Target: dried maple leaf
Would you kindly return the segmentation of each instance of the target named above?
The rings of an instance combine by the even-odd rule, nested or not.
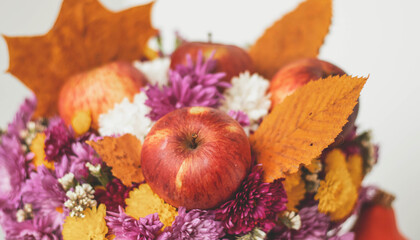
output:
[[[281,19],[276,22],[270,27],[264,33],[250,48],[249,53],[254,63],[257,72],[269,79],[284,65],[292,61],[305,57],[316,57],[327,33],[328,33],[332,15],[332,0],[307,0],[302,3],[293,11],[287,14]]]
[[[298,89],[295,93],[288,97],[280,104],[274,107],[273,111],[265,118],[258,129],[250,138],[253,150],[256,154],[258,163],[262,163],[264,169],[266,181],[272,181],[280,177],[284,177],[286,172],[290,174],[298,171],[300,164],[310,164],[312,159],[319,156],[324,148],[333,142],[335,137],[339,134],[356,104],[361,90],[367,79],[348,76],[336,76],[310,82],[306,85]]]
[[[38,99],[38,105],[35,116],[51,116],[57,113],[57,101],[60,88],[70,76],[116,60],[122,60],[131,61],[143,57],[148,39],[157,32],[151,25],[150,15],[153,3],[136,7],[119,12],[112,12],[106,9],[96,0],[64,0],[58,17],[53,27],[46,35],[30,37],[4,37],[9,48],[10,62],[8,71],[15,76],[34,92]]]
[[[102,159],[108,166],[112,167],[112,171],[113,175],[121,180],[125,186],[131,186],[133,182],[138,183],[144,181],[144,177],[141,168],[140,164],[141,156],[141,142],[134,136],[130,134],[126,134],[120,137],[104,137],[104,139],[96,142],[92,141],[87,141],[88,144],[94,148],[96,152],[100,155]]]

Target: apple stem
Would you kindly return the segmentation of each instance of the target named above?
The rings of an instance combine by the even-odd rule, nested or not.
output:
[[[192,147],[194,150],[197,146],[196,140],[198,136],[196,133],[193,133],[192,136]]]
[[[212,43],[212,34],[210,31],[208,34],[208,43]]]

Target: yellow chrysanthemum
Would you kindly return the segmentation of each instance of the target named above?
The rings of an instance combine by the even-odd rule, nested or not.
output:
[[[362,157],[358,154],[354,155],[349,156],[347,162],[347,167],[353,182],[357,189],[361,188],[360,187],[364,176],[363,175],[363,161]]]
[[[102,204],[97,208],[89,209],[84,210],[85,218],[73,217],[68,216],[65,220],[63,227],[62,235],[64,240],[76,240],[74,239],[83,240],[105,240],[108,230],[105,219],[106,213],[106,208],[104,204]]]
[[[38,133],[33,140],[30,146],[30,151],[35,155],[32,161],[35,167],[36,170],[38,166],[44,165],[50,169],[54,169],[54,162],[50,162],[46,160],[45,159],[46,155],[44,150],[45,146],[45,141],[46,137],[44,133]]]
[[[304,180],[301,177],[301,171],[299,170],[298,172],[290,175],[286,175],[284,183],[284,188],[286,192],[288,201],[286,205],[288,211],[297,211],[296,207],[299,203],[304,197],[306,192]]]
[[[335,149],[330,152],[327,155],[325,159],[325,171],[328,172],[331,170],[335,169],[339,169],[346,168],[346,157],[344,153],[339,149]]]
[[[73,129],[77,135],[81,135],[87,132],[89,129],[91,125],[92,120],[90,111],[86,110],[87,111],[82,110],[81,111],[77,111],[74,115],[71,121],[71,124]]]
[[[315,200],[319,200],[318,210],[322,213],[328,214],[333,221],[339,220],[350,214],[357,200],[357,190],[347,169],[345,155],[339,150],[333,150],[326,156],[326,175],[325,180],[321,181],[317,194],[315,196]]]
[[[137,188],[133,190],[129,193],[129,197],[125,200],[127,205],[126,209],[126,213],[131,216],[137,219],[145,217],[150,214],[158,213],[161,222],[166,226],[170,226],[174,220],[177,214],[176,209],[172,206],[164,202],[158,195],[154,194],[149,185],[147,184],[142,184]]]

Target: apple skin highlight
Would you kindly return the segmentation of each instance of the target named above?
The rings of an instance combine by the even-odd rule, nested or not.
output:
[[[251,153],[249,141],[242,127],[233,119],[225,113],[216,109],[204,107],[191,107],[176,110],[162,117],[153,127],[147,136],[143,145],[141,157],[141,165],[146,181],[155,193],[168,203],[176,207],[184,206],[188,209],[208,209],[215,208],[233,197],[251,168]]]

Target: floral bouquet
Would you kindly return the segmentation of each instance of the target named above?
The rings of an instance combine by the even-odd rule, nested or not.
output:
[[[355,125],[358,109],[358,98],[367,78],[348,75],[339,67],[316,58],[330,25],[332,12],[332,0],[307,0],[271,26],[249,49],[209,42],[192,42],[178,36],[176,50],[168,56],[161,50],[158,31],[151,26],[150,15],[153,3],[118,12],[110,12],[94,0],[64,0],[56,23],[46,35],[31,37],[5,37],[9,48],[10,62],[9,71],[33,91],[35,96],[25,101],[6,130],[1,132],[0,149],[0,224],[8,239],[273,239],[405,239],[397,230],[391,204],[393,196],[372,186],[363,186],[362,181],[378,160],[378,146],[372,143],[370,132],[358,132]],[[353,220],[352,226],[343,223]]]

